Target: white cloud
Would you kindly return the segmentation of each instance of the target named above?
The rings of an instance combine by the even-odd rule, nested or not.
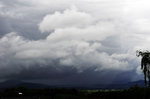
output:
[[[101,44],[99,43],[93,42],[95,43],[91,43],[87,41],[77,39],[73,40],[69,40],[65,39],[53,42],[51,42],[51,39],[49,39],[34,41],[27,40],[19,36],[15,33],[10,33],[0,39],[0,44],[1,44],[0,48],[2,49],[1,52],[5,54],[0,57],[9,57],[8,60],[12,60],[13,58],[13,63],[20,63],[20,62],[24,64],[24,66],[33,66],[31,65],[35,63],[42,64],[49,64],[55,60],[56,61],[61,65],[64,66],[72,66],[78,70],[80,72],[86,69],[91,67],[91,66],[95,67],[96,72],[97,71],[106,70],[118,70],[127,71],[131,69],[128,64],[128,61],[123,58],[125,60],[117,59],[113,56],[115,55],[111,56],[104,52],[99,52],[98,49],[101,49]],[[9,61],[8,64],[11,64],[12,61]],[[9,47],[10,50],[6,49]],[[51,35],[50,33],[49,37]]]
[[[4,5],[1,1],[0,3],[0,8],[3,8],[4,6]]]
[[[62,28],[75,27],[83,28],[93,23],[94,20],[93,20],[92,16],[86,13],[78,11],[77,8],[73,7],[70,9],[66,10],[62,13],[58,12],[53,13],[55,14],[46,15],[43,20],[40,24],[39,27],[42,32],[50,32],[58,28]]]

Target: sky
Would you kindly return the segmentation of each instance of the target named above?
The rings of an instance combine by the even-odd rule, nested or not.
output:
[[[136,50],[142,49],[143,50],[150,50],[150,13],[149,15],[150,7],[150,1],[146,0],[0,0],[0,80],[11,79],[16,79],[40,82],[50,84],[100,84],[123,83],[143,79],[143,74],[141,69],[140,71],[140,61],[141,57],[136,57]]]

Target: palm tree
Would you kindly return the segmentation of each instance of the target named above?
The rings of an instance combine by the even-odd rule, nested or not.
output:
[[[145,51],[141,52],[143,51],[136,51],[136,55],[139,57],[140,56],[142,56],[141,63],[141,69],[142,69],[144,74],[144,78],[145,86],[147,86],[147,82],[146,78],[148,77],[149,81],[149,88],[150,86],[150,52],[148,51],[143,52]]]

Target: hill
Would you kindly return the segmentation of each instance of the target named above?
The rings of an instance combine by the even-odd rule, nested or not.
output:
[[[144,81],[142,80],[131,82],[130,82],[123,84],[112,84],[108,85],[102,84],[86,85],[48,85],[37,83],[28,82],[19,80],[8,80],[0,83],[0,87],[1,91],[2,89],[11,88],[18,87],[22,86],[20,87],[31,88],[69,88],[84,89],[126,89],[131,87],[137,85],[140,87],[144,87]]]

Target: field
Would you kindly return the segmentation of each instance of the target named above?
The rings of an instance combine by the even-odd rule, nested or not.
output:
[[[1,91],[0,94],[1,99],[150,99],[150,88],[141,88],[137,86],[135,86],[128,89],[116,90],[94,90],[86,89],[88,90],[78,89],[66,89],[62,88],[56,89],[27,89],[23,87],[13,88],[11,88]]]

